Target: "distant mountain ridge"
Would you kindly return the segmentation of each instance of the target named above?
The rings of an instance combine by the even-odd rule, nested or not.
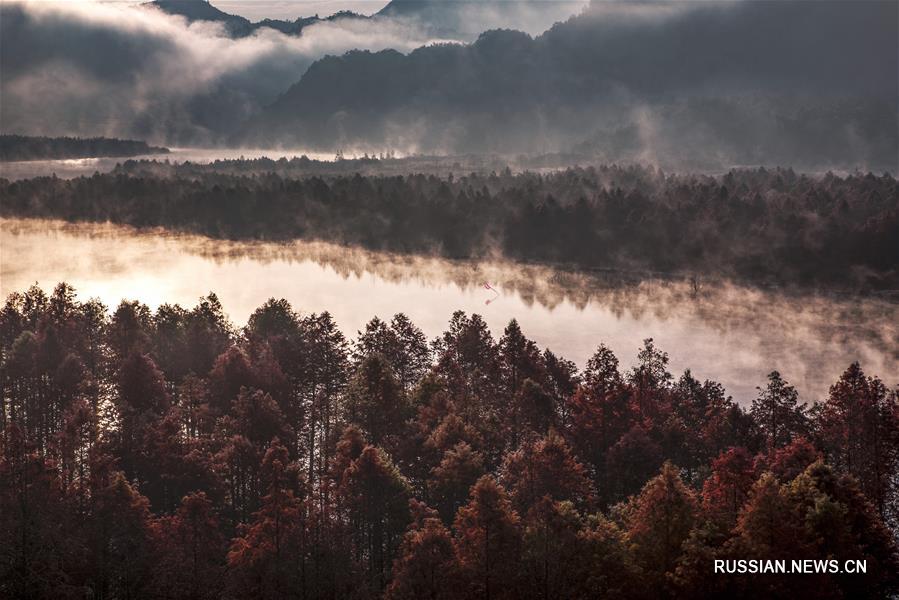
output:
[[[185,17],[188,22],[202,21],[220,23],[224,26],[230,37],[238,38],[250,36],[261,28],[268,28],[276,30],[287,35],[300,35],[304,28],[317,23],[332,21],[339,19],[368,19],[369,17],[349,11],[341,11],[323,18],[317,15],[306,17],[300,17],[292,21],[276,19],[264,19],[258,22],[253,22],[242,16],[225,13],[206,0],[154,0],[144,5],[154,7],[168,14]]]
[[[640,20],[627,15],[611,20],[599,5],[536,36],[513,30],[487,30],[472,44],[431,44],[405,54],[393,50],[359,51],[320,59],[262,115],[249,121],[238,144],[299,146],[323,150],[392,148],[409,152],[468,152],[541,153],[573,150],[595,154],[599,160],[655,161],[696,169],[752,164],[791,164],[809,169],[846,167],[896,168],[899,131],[895,109],[897,3],[813,3],[786,0],[778,3],[699,3],[677,13]],[[390,15],[421,4],[415,0],[395,0],[384,10]],[[845,42],[864,38],[865,45]]]
[[[482,32],[500,25],[522,28],[535,14],[548,11],[549,17],[534,26],[541,32],[555,21],[577,13],[587,0],[476,0],[392,0],[375,14],[368,16],[350,11],[341,11],[325,17],[314,15],[293,20],[269,19],[253,22],[244,17],[227,13],[217,8],[207,0],[154,0],[144,5],[154,7],[168,14],[185,17],[189,22],[200,21],[222,23],[231,38],[246,37],[263,28],[270,28],[288,35],[299,36],[306,27],[317,23],[348,19],[368,20],[401,19],[414,21],[436,37],[473,40]]]

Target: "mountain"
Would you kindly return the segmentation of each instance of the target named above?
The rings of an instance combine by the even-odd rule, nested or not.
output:
[[[578,13],[589,4],[588,0],[555,0],[550,2],[543,0],[391,0],[375,17],[414,20],[430,29],[437,36],[453,39],[474,40],[481,32],[496,28],[513,28],[533,34],[541,33],[558,21],[566,19]]]
[[[185,17],[189,22],[204,21],[222,23],[230,37],[239,38],[251,35],[261,28],[270,28],[288,35],[300,35],[305,27],[318,23],[342,19],[411,21],[435,37],[455,40],[472,41],[482,32],[488,29],[503,27],[513,28],[535,33],[543,32],[555,22],[576,14],[588,4],[588,0],[513,0],[393,0],[377,13],[371,17],[348,11],[341,11],[326,17],[312,16],[299,18],[293,21],[273,19],[252,22],[243,17],[223,12],[206,0],[154,0],[146,4],[169,14]]]
[[[321,22],[333,21],[339,19],[365,19],[369,17],[348,11],[341,11],[327,17],[322,18],[317,15],[309,17],[300,17],[293,21],[271,19],[267,19],[257,22],[253,22],[243,17],[226,13],[218,9],[206,0],[154,0],[146,4],[169,14],[181,16],[186,18],[188,22],[203,21],[221,23],[230,37],[237,38],[247,37],[262,28],[268,28],[276,30],[287,35],[300,35],[305,27]]]
[[[188,22],[202,21],[222,23],[231,37],[243,37],[251,34],[257,28],[249,20],[243,17],[226,13],[218,9],[205,0],[154,0],[147,5],[155,7],[165,13],[185,17]]]
[[[242,143],[297,145],[331,150],[355,148],[461,152],[539,152],[575,149],[613,160],[649,160],[667,164],[695,161],[689,167],[716,168],[735,164],[780,162],[800,166],[884,166],[895,169],[899,144],[895,97],[899,69],[895,46],[899,8],[895,2],[829,3],[786,0],[774,3],[641,3],[641,12],[610,13],[602,3],[534,38],[519,31],[500,30],[485,32],[473,44],[427,45],[406,55],[393,51],[351,53],[314,62],[303,77],[243,130]],[[388,12],[412,9],[399,3]]]

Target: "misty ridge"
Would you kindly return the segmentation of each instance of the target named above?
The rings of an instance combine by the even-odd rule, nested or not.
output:
[[[393,149],[406,153],[584,153],[599,161],[638,161],[680,170],[721,170],[736,165],[783,165],[808,170],[863,169],[896,171],[899,160],[899,118],[895,109],[899,9],[894,2],[639,2],[635,3],[439,2],[393,2],[372,18],[345,15],[317,20],[299,29],[256,23],[249,32],[233,34],[227,18],[191,19],[150,8],[122,10],[108,7],[89,17],[78,7],[55,3],[3,4],[2,126],[8,132],[129,136],[169,145],[285,146],[331,151]],[[481,33],[480,27],[507,27]]]
[[[158,227],[223,239],[290,240],[321,240],[401,253],[420,253],[460,259],[502,258],[577,268],[736,279],[762,284],[868,292],[899,289],[899,258],[895,253],[899,230],[899,183],[890,175],[809,176],[782,169],[735,170],[722,176],[668,175],[656,168],[606,166],[570,169],[547,174],[502,172],[441,178],[433,175],[383,176],[341,175],[288,178],[272,173],[233,175],[202,168],[191,176],[158,176],[192,167],[150,162],[128,162],[113,173],[65,180],[50,176],[18,181],[0,180],[0,214],[6,217],[34,217]]]

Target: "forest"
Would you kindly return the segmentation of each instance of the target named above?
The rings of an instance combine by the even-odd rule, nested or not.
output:
[[[290,171],[315,169],[315,163],[262,160],[206,165],[130,162],[111,173],[66,180],[50,176],[18,181],[0,180],[0,215],[118,223],[141,227],[163,227],[217,238],[274,240],[317,239],[403,253],[435,254],[451,258],[500,257],[586,269],[732,278],[754,283],[868,292],[899,290],[899,184],[890,174],[805,175],[783,168],[733,170],[720,176],[667,174],[655,167],[627,166],[577,167],[547,174],[507,169],[487,173],[387,175],[296,175]],[[265,170],[276,162],[284,174]],[[375,165],[380,158],[357,159]]]
[[[128,140],[101,137],[89,138],[67,137],[47,137],[0,134],[0,162],[103,157],[121,157],[151,154],[165,154],[169,152],[167,148],[151,146],[142,141]]]
[[[805,403],[777,370],[769,374],[749,407],[736,404],[719,383],[670,372],[668,355],[647,338],[630,370],[600,340],[584,369],[534,344],[513,319],[497,339],[480,316],[454,313],[442,335],[431,341],[404,315],[372,319],[354,339],[345,338],[328,312],[307,314],[274,297],[252,312],[245,327],[235,327],[212,292],[191,309],[165,303],[155,310],[127,299],[112,310],[61,283],[49,294],[37,287],[11,294],[0,312],[0,540],[0,596],[11,598],[435,598],[884,598],[899,593],[899,391],[853,362],[831,386],[826,397]],[[865,559],[866,574],[714,575],[714,558]]]

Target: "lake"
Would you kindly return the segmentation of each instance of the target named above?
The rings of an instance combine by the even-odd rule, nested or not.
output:
[[[889,387],[899,381],[899,304],[884,299],[792,294],[723,282],[672,281],[605,274],[574,273],[543,266],[524,266],[504,261],[469,262],[378,253],[321,242],[268,243],[223,241],[156,230],[140,230],[107,224],[71,224],[57,221],[0,219],[0,292],[3,296],[36,283],[49,292],[60,280],[74,285],[81,299],[97,297],[112,309],[123,299],[138,299],[154,309],[164,302],[193,306],[199,297],[214,290],[235,325],[243,325],[252,311],[270,297],[285,298],[301,313],[329,311],[351,340],[374,315],[385,319],[404,311],[431,339],[443,331],[455,309],[482,315],[497,339],[510,319],[517,318],[526,336],[583,366],[600,342],[612,348],[625,368],[631,368],[644,338],[650,337],[669,354],[674,375],[689,367],[697,378],[718,380],[740,403],[750,403],[769,371],[777,369],[799,390],[803,401],[819,400],[844,369],[857,359],[868,374],[880,376]]]

